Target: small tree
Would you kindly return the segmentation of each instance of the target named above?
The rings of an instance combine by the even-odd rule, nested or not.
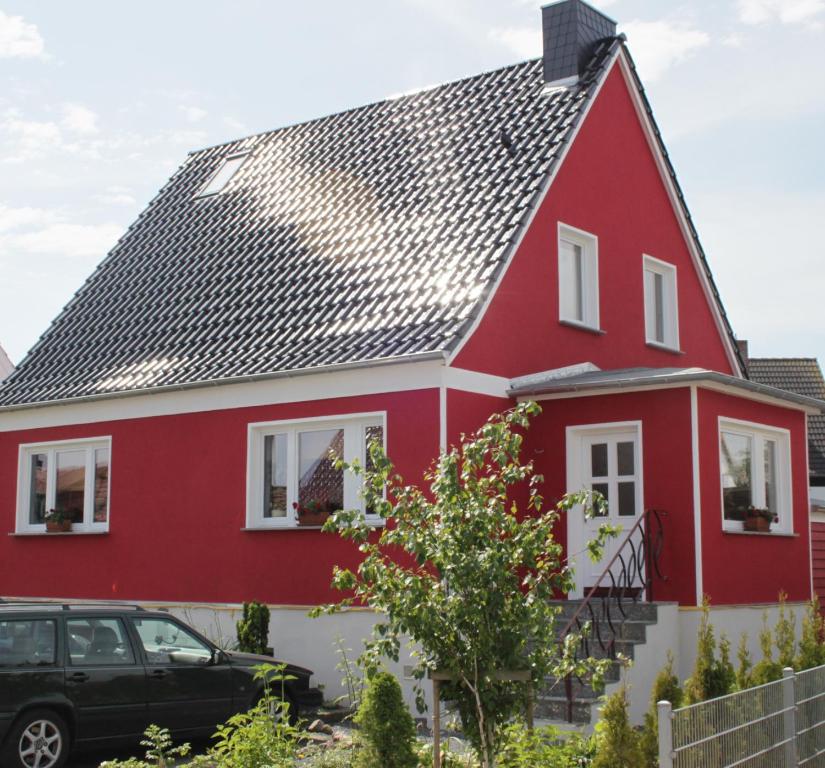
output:
[[[559,650],[554,621],[558,613],[550,599],[573,588],[573,574],[553,533],[561,513],[580,503],[590,508],[593,496],[585,493],[565,497],[556,507],[545,512],[538,486],[543,479],[519,459],[523,438],[519,431],[528,427],[529,417],[541,411],[535,403],[525,403],[504,414],[492,417],[475,435],[443,453],[427,475],[428,490],[405,486],[378,444],[370,445],[372,469],[365,472],[359,464],[343,465],[364,478],[364,505],[388,521],[377,535],[359,510],[336,512],[324,527],[357,543],[363,558],[356,572],[336,567],[332,585],[350,594],[341,602],[317,611],[335,612],[355,602],[365,603],[387,618],[376,623],[362,659],[367,669],[376,667],[381,656],[397,660],[403,636],[411,639],[417,660],[413,675],[420,681],[430,669],[448,673],[455,682],[442,686],[443,698],[456,702],[464,730],[484,768],[491,767],[506,723],[525,705],[526,684],[502,681],[496,673],[529,669],[533,681],[541,683],[547,675],[594,674],[598,681],[608,662],[573,659],[574,637]],[[616,531],[603,525],[589,548],[592,556],[600,558],[605,539]],[[520,513],[512,497],[523,488],[527,515]],[[418,687],[419,706],[423,708],[423,688]]]
[[[267,605],[252,601],[243,603],[243,618],[236,623],[238,643],[239,650],[246,653],[265,654],[267,649],[270,617],[270,611]]]
[[[825,629],[818,596],[814,595],[807,607],[806,612],[802,619],[801,635],[795,669],[800,670],[807,669],[825,664]]]
[[[644,758],[640,744],[639,736],[630,724],[629,715],[629,707],[626,688],[623,684],[618,691],[607,698],[600,714],[600,719],[596,726],[595,741],[595,757],[591,764],[591,768],[635,768],[644,765]]]
[[[768,617],[767,612],[763,612],[763,626],[759,636],[760,647],[762,654],[762,658],[753,668],[751,675],[751,685],[756,686],[779,680],[782,676],[782,666],[778,662],[773,660],[773,636],[768,624]]]
[[[393,675],[385,671],[380,671],[370,677],[360,708],[354,720],[360,726],[363,744],[354,762],[355,768],[417,768],[418,760],[414,747],[416,736],[415,724],[404,702],[400,685]]]
[[[787,594],[782,590],[779,594],[779,603],[778,616],[774,632],[775,639],[778,655],[778,662],[781,668],[793,667],[796,651],[796,623],[794,614],[787,609]]]
[[[650,768],[656,768],[658,764],[658,702],[664,700],[670,702],[673,708],[677,709],[682,705],[683,693],[678,679],[673,670],[673,654],[668,650],[667,663],[659,672],[652,686],[649,710],[645,715],[643,728],[640,737],[640,745],[646,764]]]
[[[743,633],[740,637],[740,641],[737,654],[738,665],[736,673],[736,688],[741,691],[751,687],[751,671],[753,666],[750,652],[748,646],[748,638],[747,633]]]
[[[729,693],[735,681],[735,672],[730,660],[730,645],[728,639],[723,636],[720,643],[721,659],[716,659],[716,643],[713,626],[710,621],[708,598],[703,598],[702,613],[697,639],[697,656],[692,676],[686,681],[685,688],[687,703],[692,704],[725,695]]]

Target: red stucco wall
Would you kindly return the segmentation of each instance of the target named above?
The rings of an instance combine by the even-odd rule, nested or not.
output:
[[[691,448],[690,397],[687,388],[635,393],[541,401],[543,412],[535,421],[528,438],[528,456],[534,459],[537,471],[545,476],[544,492],[547,503],[556,503],[566,490],[566,427],[626,421],[642,421],[642,435],[644,507],[662,510],[667,513],[664,518],[665,538],[660,562],[666,581],[656,581],[653,588],[657,600],[676,600],[684,604],[695,604],[695,567]],[[567,523],[562,518],[557,535],[566,543]]]
[[[479,327],[455,359],[455,366],[512,377],[587,361],[605,369],[633,366],[700,366],[730,374],[730,365],[687,247],[619,68],[614,67],[591,109],[550,190],[533,221]],[[558,324],[557,227],[559,221],[589,232],[599,237],[600,324],[604,334],[599,335]],[[645,344],[642,265],[643,253],[677,265],[682,356],[652,348]]]
[[[780,590],[787,592],[790,600],[807,600],[810,596],[810,578],[808,484],[805,438],[805,414],[798,411],[741,399],[717,392],[700,389],[698,393],[700,444],[702,527],[703,588],[713,604],[728,604],[762,602],[776,602]],[[720,416],[791,430],[791,456],[794,536],[750,535],[723,532],[718,421]]]
[[[247,425],[251,422],[387,410],[388,453],[407,482],[420,482],[422,470],[438,452],[439,419],[438,389],[110,422],[69,427],[0,433],[0,595],[135,600],[234,602],[255,599],[277,604],[314,604],[334,598],[329,586],[333,564],[354,565],[356,549],[334,536],[310,530],[241,531],[245,524],[247,445]],[[18,445],[22,443],[112,435],[110,531],[107,535],[47,536],[6,536],[15,529]]]

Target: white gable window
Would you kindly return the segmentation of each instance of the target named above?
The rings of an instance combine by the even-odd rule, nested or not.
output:
[[[363,415],[251,424],[249,428],[248,459],[247,528],[314,527],[321,525],[330,513],[343,509],[362,509],[370,520],[380,522],[379,518],[366,508],[360,494],[362,481],[353,474],[335,467],[335,458],[339,457],[348,462],[359,461],[362,466],[372,467],[367,446],[375,441],[385,445],[384,414]]]
[[[749,517],[762,516],[769,519],[770,531],[776,533],[789,533],[793,531],[790,468],[790,446],[789,433],[785,430],[735,420],[719,419],[720,461],[723,525],[726,530],[741,531],[753,525],[746,522]]]
[[[104,532],[108,530],[110,485],[111,437],[21,445],[19,455],[17,520],[16,531],[20,533],[46,533],[46,522],[50,515],[71,522],[71,531],[77,533]]]
[[[222,163],[196,195],[198,197],[203,197],[217,194],[223,191],[223,190],[241,168],[249,153],[233,154],[224,159]]]
[[[593,330],[599,330],[598,246],[598,239],[593,235],[560,223],[558,233],[559,312],[560,321]]]
[[[675,265],[644,255],[643,261],[645,316],[645,326],[646,340],[649,344],[661,346],[673,350],[679,350],[677,282]]]

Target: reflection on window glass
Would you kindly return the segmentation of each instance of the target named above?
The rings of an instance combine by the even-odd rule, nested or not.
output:
[[[93,518],[94,522],[106,522],[108,517],[109,473],[109,452],[108,448],[95,449],[94,456],[95,463],[94,486],[94,501]]]
[[[140,638],[149,664],[207,665],[212,657],[212,649],[175,622],[166,619],[154,618],[130,618]]]
[[[71,517],[73,523],[82,523],[85,497],[85,469],[86,455],[84,451],[70,451],[56,453],[57,473],[55,503],[55,507],[58,511],[66,513]]]
[[[343,508],[343,470],[335,468],[336,457],[343,457],[344,429],[339,429],[300,432],[298,436],[299,446],[299,479],[298,500],[299,508],[310,511],[333,512]]]
[[[119,619],[94,618],[71,618],[66,621],[66,629],[70,660],[73,666],[115,666],[135,663],[134,655],[122,623]]]
[[[623,481],[618,483],[618,512],[619,516],[635,516],[636,512],[636,489],[635,482],[631,481]]]
[[[635,474],[635,447],[633,442],[619,442],[617,445],[617,460],[618,474],[621,476],[631,476]]]
[[[592,510],[594,516],[608,516],[607,504],[609,495],[609,487],[608,483],[593,483],[591,487],[593,491],[601,494],[604,498],[604,510],[600,515],[599,508],[595,503]]]
[[[765,489],[765,506],[769,510],[776,516],[778,512],[777,503],[777,474],[776,451],[776,442],[773,440],[764,440],[764,467]]]
[[[287,434],[282,434],[264,436],[264,518],[284,518],[287,513]]]
[[[11,621],[0,621],[0,667],[35,667],[52,665],[56,662],[55,623],[51,620],[15,620]]]
[[[606,477],[608,474],[608,447],[606,443],[600,443],[591,445],[591,464],[593,477]]]
[[[47,478],[48,459],[46,454],[35,454],[31,456],[29,510],[29,524],[43,524],[46,510],[46,500]]]
[[[365,427],[365,468],[368,472],[375,470],[375,465],[370,454],[370,447],[374,442],[383,447],[383,427],[376,425]],[[376,512],[371,506],[367,505],[365,512],[367,515],[376,514]]]
[[[728,432],[722,432],[721,441],[721,460],[722,486],[724,506],[724,515],[727,520],[744,520],[747,510],[752,504],[752,439],[746,436]]]

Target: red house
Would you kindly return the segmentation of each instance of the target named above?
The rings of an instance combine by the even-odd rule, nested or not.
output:
[[[299,519],[298,509],[360,504],[355,482],[329,465],[328,447],[363,459],[367,439],[380,436],[403,477],[416,481],[439,450],[522,398],[539,399],[544,411],[531,428],[529,446],[551,498],[587,486],[607,495],[610,517],[629,530],[646,508],[666,511],[657,600],[666,601],[636,648],[635,689],[646,700],[648,678],[672,648],[683,671],[691,664],[697,604],[708,594],[720,629],[755,637],[763,609],[784,589],[795,606],[811,597],[806,416],[820,412],[823,402],[750,381],[626,43],[611,20],[579,0],[544,7],[544,58],[192,153],[0,388],[0,528],[0,596],[162,602],[228,634],[232,612],[243,599],[266,600],[273,608],[272,640],[279,654],[312,667],[331,689],[338,681],[331,641],[339,633],[355,648],[373,620],[366,611],[313,622],[305,608],[335,598],[329,587],[332,566],[356,561],[353,548]],[[575,559],[593,524],[571,514],[559,532]],[[750,506],[771,511],[770,532],[748,533],[742,519]],[[43,514],[54,508],[70,513],[72,533],[46,533]],[[579,594],[603,571],[580,562]]]

